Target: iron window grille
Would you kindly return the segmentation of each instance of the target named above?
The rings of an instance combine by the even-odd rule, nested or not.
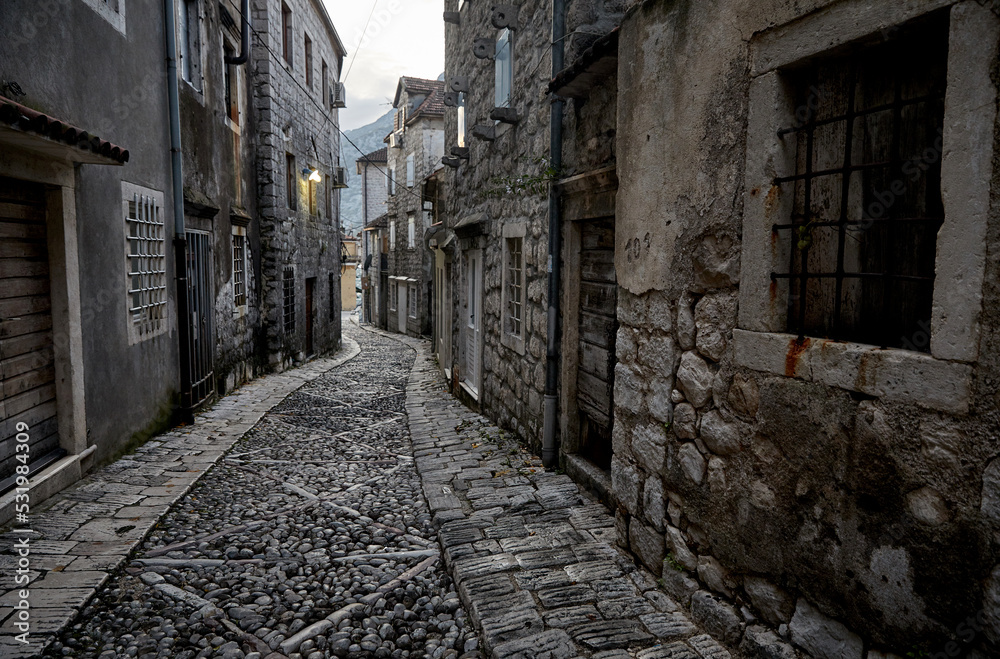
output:
[[[162,216],[162,210],[153,197],[135,193],[129,201],[126,220],[129,246],[128,254],[129,308],[133,325],[140,336],[151,335],[165,329],[166,309],[165,232]]]
[[[521,336],[523,313],[523,238],[507,238],[507,300],[507,321],[509,333],[516,336]]]
[[[936,236],[944,218],[940,184],[948,28],[938,20],[907,29],[892,41],[813,65],[809,71],[793,77],[799,90],[797,124],[779,130],[782,139],[797,139],[796,174],[775,179],[775,185],[795,190],[791,221],[772,226],[776,238],[790,242],[788,272],[771,272],[772,282],[788,281],[788,327],[802,339],[807,335],[890,347],[913,346],[909,338],[929,329],[933,288]]]
[[[237,307],[243,306],[247,304],[246,285],[246,253],[245,236],[239,235],[233,235],[233,271],[234,293],[234,302]]]
[[[294,268],[285,268],[283,272],[283,320],[284,330],[287,335],[294,334],[296,323],[296,310],[295,293]]]

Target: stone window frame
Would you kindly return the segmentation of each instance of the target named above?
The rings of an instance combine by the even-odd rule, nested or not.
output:
[[[389,236],[390,250],[395,250],[396,246],[396,223],[395,218],[390,218],[389,223]]]
[[[397,311],[398,284],[398,281],[393,278],[390,278],[389,285],[389,302],[388,311]]]
[[[198,0],[180,0],[177,4],[178,37],[177,41],[178,53],[180,60],[178,70],[181,79],[192,89],[203,97],[205,85],[205,46],[207,41],[204,26],[204,11],[202,2]],[[185,16],[191,22],[190,5],[193,5],[196,10],[197,41],[192,44],[189,33],[185,28]],[[184,71],[187,66],[190,78],[186,77]],[[185,43],[188,51],[186,61],[184,51]],[[193,57],[191,52],[192,46],[197,50]]]
[[[501,276],[501,344],[522,356],[525,354],[525,333],[527,304],[526,297],[527,288],[526,281],[526,258],[525,239],[527,231],[527,221],[507,222],[503,227],[501,234],[502,245]],[[519,332],[511,332],[508,322],[507,310],[509,302],[509,274],[507,266],[509,255],[509,243],[510,239],[521,239],[521,269],[522,315]]]
[[[249,243],[245,226],[232,225],[232,256],[234,311],[234,317],[242,317],[246,315],[248,309],[249,291],[249,268],[250,264],[249,253]],[[242,285],[242,297],[237,290]]]
[[[125,268],[125,287],[126,319],[129,345],[131,346],[166,333],[169,327],[169,309],[167,288],[166,259],[167,242],[164,212],[164,192],[123,181],[121,185]],[[140,277],[141,301],[138,314],[134,307],[133,288],[135,277]],[[152,216],[141,217],[139,202],[152,212]],[[133,240],[145,245],[138,254],[133,252]],[[158,259],[160,270],[150,270],[148,266],[155,265]],[[137,203],[135,211],[130,210],[130,203]],[[145,226],[145,229],[132,229],[133,225]],[[137,262],[141,270],[134,270]]]
[[[126,33],[126,0],[97,0],[84,0],[85,4],[90,7],[116,30],[124,36]]]
[[[416,214],[413,210],[407,213],[407,247],[411,250],[415,249],[416,243]]]
[[[734,330],[735,357],[740,366],[769,374],[800,378],[901,403],[957,414],[967,413],[971,395],[973,362],[978,358],[979,327],[986,256],[986,236],[992,166],[997,89],[989,76],[1000,37],[1000,18],[974,0],[939,0],[915,5],[845,0],[816,13],[760,35],[752,45],[739,315],[738,329]],[[778,137],[778,129],[794,122],[793,94],[784,72],[808,59],[834,52],[838,48],[860,40],[891,36],[893,27],[950,5],[950,17],[944,141],[941,181],[946,216],[938,237],[930,337],[914,337],[930,342],[930,354],[847,342],[805,339],[786,333],[787,287],[773,286],[769,275],[787,261],[789,245],[772,240],[772,225],[791,216],[791,197],[771,188],[774,178],[795,172],[795,145]]]
[[[407,286],[408,319],[417,319],[417,288],[416,284],[410,283]]]
[[[242,66],[230,64],[225,59],[230,53],[235,54],[238,50],[239,46],[227,30],[223,30],[222,38],[223,98],[229,100],[224,113],[224,121],[237,135],[242,133],[245,114],[245,105],[242,91],[244,82]],[[231,118],[235,106],[236,119]]]

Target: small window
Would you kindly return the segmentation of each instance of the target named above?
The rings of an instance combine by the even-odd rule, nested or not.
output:
[[[772,273],[773,280],[789,280],[788,330],[797,334],[877,345],[884,348],[903,347],[909,338],[930,327],[937,235],[944,218],[941,185],[942,136],[947,72],[948,24],[930,24],[880,45],[848,55],[819,61],[811,70],[789,77],[798,92],[800,106],[818,109],[796,125],[780,127],[783,141],[798,145],[795,174],[774,180],[795,199],[790,222],[774,226],[775,237],[790,243],[788,270]],[[929,342],[917,348],[929,352]]]
[[[321,95],[322,93],[321,101],[322,105],[328,109],[332,107],[329,84],[329,68],[326,61],[322,59],[321,71],[322,75],[321,88]]]
[[[130,344],[164,333],[167,328],[167,310],[165,250],[166,246],[164,222],[162,215],[163,198],[161,193],[123,182],[127,271],[127,280]]]
[[[495,107],[509,107],[510,103],[513,81],[512,40],[510,29],[503,29],[496,42],[495,69]]]
[[[415,167],[414,154],[408,154],[406,161],[406,183],[408,188],[412,188],[414,186],[415,178]]]
[[[182,77],[196,89],[201,90],[201,48],[199,0],[182,0],[179,4],[180,18],[179,42]]]
[[[409,318],[416,319],[417,317],[417,286],[412,284],[408,286],[408,293],[407,297],[408,305],[408,314]]]
[[[293,29],[292,10],[284,3],[282,3],[282,53],[285,60],[289,67],[293,67]]]
[[[239,82],[241,74],[241,67],[226,62],[225,58],[233,57],[235,54],[235,50],[227,45],[224,49],[224,56],[223,65],[224,77],[225,105],[227,116],[234,124],[239,125],[240,121],[239,101],[240,97],[239,88]]]
[[[332,190],[331,176],[329,174],[324,177],[325,183],[324,197],[326,217],[330,219],[333,219],[332,206],[332,199],[333,195]]]
[[[408,238],[407,243],[409,249],[413,249],[415,246],[416,226],[415,225],[415,213],[411,212],[408,215]]]
[[[390,281],[389,292],[389,310],[393,311],[397,310],[396,309],[398,294],[398,282],[394,280]]]
[[[246,276],[247,267],[246,258],[246,237],[243,235],[233,235],[233,271],[234,303],[236,307],[241,307],[247,305]]]
[[[390,249],[395,249],[396,243],[396,224],[394,219],[389,219],[389,229],[390,227],[389,235]]]
[[[457,116],[457,146],[462,147],[466,147],[466,133],[467,129],[466,122],[466,96],[464,92],[460,92],[458,97]]]
[[[285,335],[294,335],[296,324],[295,277],[293,268],[289,267],[284,269],[283,274],[283,324]]]
[[[523,238],[506,238],[506,248],[507,256],[505,265],[506,271],[506,332],[517,337],[522,337],[523,311]]]
[[[291,154],[286,152],[286,188],[287,206],[289,210],[297,210],[297,190],[295,157]]]
[[[311,89],[313,85],[312,41],[306,33],[304,36],[304,50],[305,66],[306,86]]]
[[[395,167],[391,165],[388,169],[388,178],[387,182],[389,195],[395,195]]]

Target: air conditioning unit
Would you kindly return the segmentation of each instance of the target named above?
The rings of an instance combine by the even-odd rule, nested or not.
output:
[[[346,108],[346,88],[343,82],[335,83],[331,93],[331,103],[333,107],[339,109]]]
[[[402,131],[395,131],[389,134],[389,144],[390,148],[402,148],[403,144],[403,135]]]
[[[343,189],[349,187],[347,182],[348,180],[347,169],[344,167],[335,167],[333,170],[333,183],[332,187],[335,189]]]

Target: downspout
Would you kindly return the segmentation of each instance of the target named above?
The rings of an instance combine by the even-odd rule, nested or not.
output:
[[[167,81],[174,220],[174,246],[178,336],[180,361],[180,406],[181,422],[193,423],[191,370],[190,365],[190,324],[188,304],[187,263],[187,250],[185,228],[180,121],[175,26],[175,0],[164,0]]]
[[[239,56],[226,56],[224,59],[227,64],[242,65],[248,61],[250,48],[250,21],[249,23],[250,0],[243,0],[242,7],[241,49]]]
[[[559,455],[556,434],[558,415],[558,391],[560,340],[559,326],[561,293],[560,288],[561,218],[560,202],[557,187],[552,183],[549,194],[549,223],[547,345],[546,376],[544,400],[544,416],[542,452],[543,464],[546,468],[558,467]],[[551,61],[553,78],[564,68],[565,0],[552,0],[552,40]],[[557,97],[552,100],[550,119],[550,167],[557,173],[561,170],[562,150],[562,124],[565,101]]]

